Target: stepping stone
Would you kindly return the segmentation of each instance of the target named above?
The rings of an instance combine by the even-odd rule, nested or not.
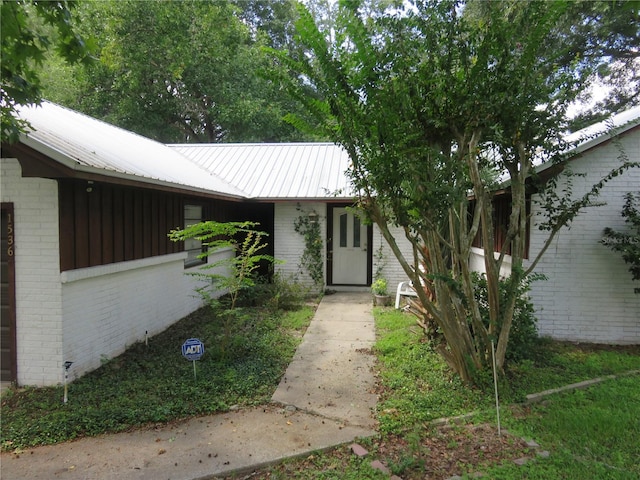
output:
[[[371,467],[380,471],[386,474],[390,474],[390,470],[379,460],[375,460],[371,462]]]
[[[360,445],[355,443],[350,446],[350,447],[353,453],[359,457],[362,457],[368,455],[368,451]]]

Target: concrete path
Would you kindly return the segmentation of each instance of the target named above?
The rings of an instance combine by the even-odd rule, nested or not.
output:
[[[372,414],[375,404],[372,346],[375,338],[370,295],[361,293],[338,293],[323,298],[296,354],[273,397],[271,405],[192,419],[162,427],[84,439],[74,442],[26,450],[20,454],[2,453],[0,467],[2,480],[25,479],[162,479],[189,480],[221,477],[240,470],[248,471],[281,459],[349,442],[356,438],[375,434],[375,422]]]

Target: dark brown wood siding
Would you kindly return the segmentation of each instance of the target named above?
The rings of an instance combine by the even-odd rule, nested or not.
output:
[[[196,198],[174,193],[128,187],[97,182],[91,183],[84,180],[59,179],[60,229],[60,259],[62,271],[126,261],[179,252],[183,249],[182,244],[170,241],[167,235],[171,229],[183,226],[184,204],[203,204],[206,219],[221,221],[238,220],[233,213],[238,204],[222,200]]]
[[[15,232],[13,203],[1,203],[1,235],[0,288],[0,321],[0,381],[5,382],[17,382],[16,318],[15,285]]]
[[[493,204],[494,242],[494,251],[501,252],[506,240],[506,236],[509,226],[509,220],[511,212],[511,206],[512,204],[510,195],[503,195],[493,198]],[[483,248],[481,231],[478,231],[473,243],[474,247]],[[529,242],[529,228],[530,222],[527,222],[525,251],[524,258],[528,258]],[[530,215],[530,198],[528,197],[526,201],[526,214]],[[511,254],[511,245],[507,245],[506,254]],[[474,204],[472,201],[468,211],[473,212]]]

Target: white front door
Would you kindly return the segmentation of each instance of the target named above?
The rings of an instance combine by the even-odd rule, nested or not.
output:
[[[331,242],[332,256],[332,284],[367,285],[368,238],[366,225],[361,222],[360,218],[351,211],[344,208],[333,208],[333,230]]]

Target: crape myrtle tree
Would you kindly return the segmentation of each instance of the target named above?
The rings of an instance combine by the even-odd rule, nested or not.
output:
[[[539,258],[524,263],[528,217],[526,205],[528,182],[535,162],[560,160],[567,145],[562,142],[567,107],[577,97],[597,67],[597,62],[568,55],[566,27],[571,3],[503,1],[487,2],[422,1],[406,2],[339,1],[332,31],[322,31],[303,6],[297,26],[299,42],[308,49],[298,62],[274,50],[274,61],[300,73],[295,83],[281,75],[278,80],[319,119],[323,133],[348,151],[351,161],[348,173],[359,196],[358,205],[378,227],[417,290],[423,325],[434,325],[443,340],[436,346],[446,361],[466,381],[473,382],[477,372],[490,367],[494,342],[497,367],[502,371],[516,302],[522,284],[532,272]],[[631,165],[625,161],[584,196],[574,199],[544,194],[544,185],[539,185],[547,215],[542,224],[548,232],[547,245],[601,189],[608,178],[620,174]],[[503,248],[496,249],[492,203],[495,177],[491,171],[503,174],[513,202]],[[483,321],[469,264],[471,246],[476,235],[481,238],[484,251],[489,321]],[[504,295],[499,295],[500,269],[509,250],[512,266]],[[412,255],[406,256],[398,246],[398,230],[412,243]],[[303,95],[311,84],[325,101]],[[291,116],[289,120],[300,128],[309,128],[302,119]]]

